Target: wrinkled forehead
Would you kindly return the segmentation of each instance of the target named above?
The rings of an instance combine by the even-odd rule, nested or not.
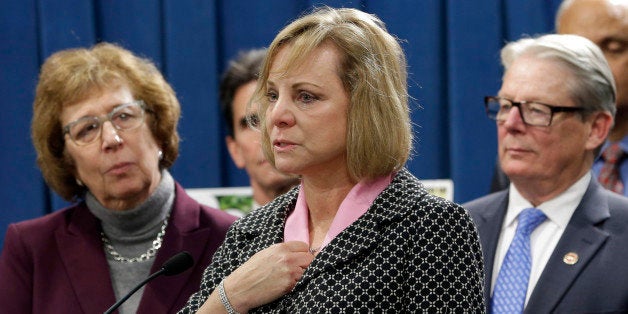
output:
[[[569,68],[551,58],[541,58],[535,55],[530,55],[524,54],[514,60],[504,74],[502,84],[498,95],[517,101],[536,101],[560,106],[571,105],[573,98],[572,90],[574,82],[573,75]]]
[[[92,98],[99,97],[106,93],[118,90],[124,87],[130,88],[125,80],[124,80],[118,76],[114,76],[107,78],[102,78],[98,80],[90,80],[68,93],[66,98],[61,105],[61,109],[74,106],[79,103],[84,102]]]
[[[87,116],[101,115],[109,112],[121,104],[135,100],[133,95],[126,84],[118,82],[117,83],[104,86],[100,85],[94,85],[83,93],[82,97],[77,96],[75,101],[68,101],[62,104],[61,111],[59,118],[62,124]]]

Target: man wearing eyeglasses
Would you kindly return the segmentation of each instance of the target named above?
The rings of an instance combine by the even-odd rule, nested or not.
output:
[[[587,38],[599,46],[605,56],[614,75],[617,91],[615,122],[603,147],[592,167],[596,178],[607,188],[619,194],[628,195],[628,182],[623,182],[628,180],[628,139],[628,0],[563,0],[556,14],[556,32],[562,34],[575,34]],[[509,183],[507,178],[497,165],[491,183],[491,191],[497,191],[507,188]]]
[[[489,313],[563,313],[628,312],[628,199],[603,188],[594,177],[590,169],[613,124],[616,94],[613,76],[601,50],[589,40],[576,35],[547,35],[523,39],[506,45],[500,53],[505,72],[498,95],[484,98],[487,116],[495,121],[497,129],[499,164],[512,183],[510,188],[464,204],[471,214],[479,230],[485,261],[485,296]]]

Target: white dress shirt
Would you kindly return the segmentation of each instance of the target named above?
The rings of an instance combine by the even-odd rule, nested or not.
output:
[[[592,177],[589,171],[565,191],[554,198],[537,206],[548,218],[536,228],[530,236],[531,254],[532,261],[527,293],[525,302],[526,304],[545,266],[564,231],[572,215],[582,199]],[[510,186],[508,209],[501,230],[495,257],[491,285],[491,296],[504,258],[514,236],[518,222],[517,218],[520,212],[527,208],[534,207],[530,202],[524,199],[512,182]]]

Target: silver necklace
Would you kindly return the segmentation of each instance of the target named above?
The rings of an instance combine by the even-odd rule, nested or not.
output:
[[[101,239],[103,243],[105,250],[115,261],[127,263],[133,263],[137,262],[146,261],[150,259],[155,256],[162,244],[170,213],[168,213],[165,218],[163,222],[160,230],[155,239],[153,240],[152,245],[146,252],[137,257],[129,258],[123,256],[119,254],[111,244],[110,241],[103,231],[101,231]]]

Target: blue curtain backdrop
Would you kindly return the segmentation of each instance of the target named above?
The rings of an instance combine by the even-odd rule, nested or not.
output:
[[[496,126],[484,116],[482,100],[484,95],[495,94],[499,87],[502,73],[498,53],[504,43],[528,35],[552,32],[553,19],[560,0],[402,0],[396,1],[210,0],[0,0],[0,164],[4,168],[0,173],[0,245],[8,223],[40,216],[67,205],[46,186],[36,165],[35,153],[30,140],[30,124],[32,103],[39,67],[44,59],[59,49],[90,46],[101,41],[115,42],[155,62],[176,90],[182,106],[180,157],[172,168],[173,176],[187,188],[249,185],[246,174],[235,167],[229,158],[224,145],[224,129],[217,102],[219,77],[228,60],[244,49],[267,46],[278,31],[290,21],[314,6],[353,7],[378,15],[386,24],[390,32],[402,40],[409,63],[409,91],[412,97],[412,116],[416,140],[414,156],[408,164],[409,170],[421,179],[452,178],[455,185],[455,201],[464,202],[487,193],[496,155]]]

